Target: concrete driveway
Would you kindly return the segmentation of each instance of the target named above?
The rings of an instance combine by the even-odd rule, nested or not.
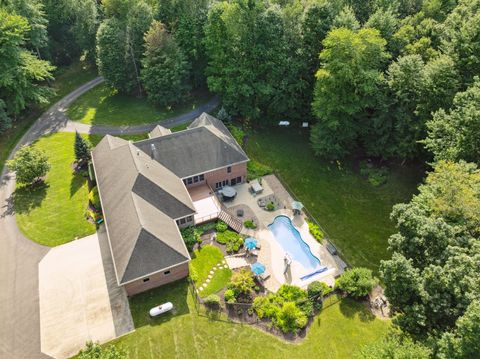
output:
[[[104,343],[126,333],[134,329],[125,291],[116,284],[109,252],[105,251],[106,259],[102,261],[102,251],[98,236],[95,234],[51,249],[39,263],[39,296],[41,349],[43,353],[56,358],[67,358],[77,353],[89,341]],[[100,241],[106,240],[103,235],[104,231],[100,231]]]

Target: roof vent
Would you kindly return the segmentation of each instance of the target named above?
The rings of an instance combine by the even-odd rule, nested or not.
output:
[[[153,160],[155,153],[156,149],[155,144],[152,143],[150,146],[151,150],[151,157]]]
[[[141,150],[137,149],[137,156],[140,156],[140,151]]]

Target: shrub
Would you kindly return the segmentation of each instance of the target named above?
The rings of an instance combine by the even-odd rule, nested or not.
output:
[[[200,242],[200,239],[201,233],[197,228],[193,227],[189,227],[187,228],[181,229],[181,233],[185,243],[189,251],[193,250],[193,248],[195,244]]]
[[[244,268],[237,272],[234,272],[229,283],[228,288],[234,291],[236,298],[240,294],[250,295],[253,291],[255,284],[252,272],[248,269]]]
[[[221,121],[225,123],[231,122],[231,117],[223,106],[222,106],[218,112],[217,114],[217,118]]]
[[[215,226],[216,231],[220,233],[224,232],[228,229],[228,225],[224,222],[222,221],[218,221]]]
[[[256,224],[252,221],[254,220],[245,220],[244,223],[245,228],[251,229],[255,229],[257,228]]]
[[[251,316],[255,313],[254,312],[253,308],[248,308],[247,310],[247,314],[250,316]]]
[[[193,282],[197,282],[199,278],[199,276],[197,270],[194,266],[190,265],[190,269],[189,274],[190,278]]]
[[[99,188],[95,187],[89,192],[88,198],[90,202],[96,209],[101,210],[100,198],[99,197],[98,189]]]
[[[271,211],[275,210],[275,206],[273,202],[268,202],[270,203],[267,203],[265,207],[267,211]]]
[[[240,235],[235,232],[229,230],[225,230],[227,231],[217,233],[216,240],[218,243],[226,245],[226,248],[227,252],[237,252],[243,244],[243,239]]]
[[[374,186],[379,186],[387,182],[389,172],[388,168],[384,167],[376,168],[371,162],[363,161],[360,164],[360,174],[368,179],[369,182]]]
[[[91,341],[86,343],[86,347],[78,352],[77,358],[82,359],[126,359],[127,355],[126,351],[121,347],[117,347],[113,345],[104,348],[99,343],[92,343]]]
[[[320,243],[322,243],[323,242],[324,234],[321,230],[318,225],[310,221],[307,221],[309,229],[309,231],[316,240]]]
[[[271,319],[276,317],[280,309],[279,306],[274,303],[275,294],[270,294],[267,296],[260,296],[255,298],[253,304],[253,308],[257,314],[258,317],[262,319],[265,318],[269,318]]]
[[[50,169],[47,156],[44,152],[39,150],[32,146],[23,145],[16,153],[12,160],[7,161],[7,165],[10,170],[16,172],[16,179],[18,183],[25,184],[31,184],[39,180],[40,178],[45,176]]]
[[[204,299],[204,304],[209,307],[216,308],[220,307],[220,298],[218,295],[214,294],[211,294],[205,298]]]
[[[75,156],[77,162],[81,163],[83,162],[87,162],[91,160],[91,144],[86,140],[77,132],[75,134],[74,148],[74,152]]]
[[[322,297],[326,295],[332,291],[333,289],[323,282],[318,281],[314,281],[309,284],[307,289],[307,293],[309,298],[312,299],[320,298],[321,301]]]
[[[233,289],[227,289],[224,294],[224,298],[226,303],[230,304],[234,304],[236,302],[236,298],[235,293]]]
[[[299,329],[303,328],[307,325],[308,319],[305,313],[293,302],[285,302],[275,318],[275,324],[285,333],[291,332],[296,333]]]
[[[216,229],[217,222],[211,222],[209,223],[208,223],[197,226],[197,228],[202,234],[206,232],[211,230]]]
[[[243,140],[245,136],[245,133],[242,128],[238,127],[239,126],[230,125],[228,127],[232,135],[238,144],[243,145]]]
[[[273,172],[272,168],[266,165],[260,163],[252,159],[247,163],[247,178],[248,180],[252,180],[272,173]]]
[[[345,292],[355,298],[365,297],[373,288],[377,283],[377,279],[373,275],[371,270],[366,268],[357,267],[350,270],[345,271],[339,279],[337,280],[336,285],[339,289]]]

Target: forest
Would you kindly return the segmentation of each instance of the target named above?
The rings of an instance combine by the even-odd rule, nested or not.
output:
[[[246,127],[269,127],[282,120],[311,123],[310,144],[317,157],[334,161],[360,156],[384,163],[414,161],[424,162],[430,171],[409,203],[395,205],[391,217],[399,230],[388,240],[392,258],[381,263],[380,276],[395,315],[393,321],[397,330],[380,344],[368,347],[362,353],[363,358],[478,358],[480,354],[480,173],[477,166],[480,159],[480,0],[239,0],[219,1],[197,0],[3,0],[0,9],[0,134],[22,119],[25,112],[48,101],[54,94],[50,86],[55,70],[81,58],[97,68],[108,84],[119,92],[148,99],[155,106],[179,104],[193,89],[204,88],[220,96],[227,114]]]

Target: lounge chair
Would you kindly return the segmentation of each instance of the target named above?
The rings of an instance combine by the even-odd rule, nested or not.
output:
[[[265,281],[271,277],[272,276],[268,273],[266,272],[258,276],[261,281]]]

